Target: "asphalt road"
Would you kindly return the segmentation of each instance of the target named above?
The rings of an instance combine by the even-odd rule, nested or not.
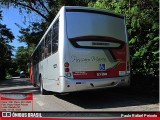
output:
[[[27,78],[13,78],[15,79],[7,80],[1,80],[0,83],[0,92],[22,92],[33,93],[33,102],[34,102],[33,106],[33,110],[36,111],[73,111],[81,112],[83,111],[92,112],[96,111],[103,112],[116,111],[120,112],[125,111],[159,111],[159,97],[154,95],[151,93],[147,93],[140,91],[135,91],[122,88],[109,89],[97,90],[93,91],[77,92],[69,94],[55,95],[57,94],[51,93],[49,94],[51,95],[41,95],[38,87],[33,87]]]

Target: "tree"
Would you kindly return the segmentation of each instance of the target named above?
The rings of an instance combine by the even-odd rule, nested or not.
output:
[[[34,51],[31,49],[34,47],[30,48],[29,48],[21,46],[17,48],[16,57],[16,62],[18,65],[18,71],[17,69],[18,72],[23,71],[28,72],[28,64],[30,60],[30,56],[32,51]]]
[[[50,14],[48,15],[52,16],[52,13],[48,10],[47,5],[47,1],[45,0],[35,0],[37,1],[33,0],[24,0],[26,1],[22,0],[2,0],[0,1],[2,6],[3,5],[6,7],[14,6],[15,8],[19,8],[19,11],[22,12],[23,10],[27,10],[26,11],[28,14],[32,12],[33,11],[35,12],[47,21],[49,21],[48,17],[45,15]]]
[[[13,42],[11,41],[15,38],[14,37],[11,31],[9,31],[11,30],[7,28],[6,25],[4,25],[0,23],[0,49],[1,47],[0,54],[0,79],[5,79],[6,74],[7,70],[10,66],[11,62],[12,50],[13,48],[10,44],[9,46],[9,42]],[[0,13],[0,20],[2,20],[1,10]]]
[[[122,0],[119,1],[115,0],[98,0],[95,2],[91,2],[90,1],[89,6],[94,7],[96,7],[105,9],[119,13],[124,14],[126,17],[126,22],[128,31],[129,43],[131,47],[130,50],[131,57],[132,67],[133,74],[138,74],[147,76],[149,75],[154,77],[158,77],[158,68],[159,62],[158,58],[159,54],[159,47],[158,49],[159,43],[159,17],[158,19],[159,13],[159,5],[158,7],[159,1],[157,0],[140,0],[134,1],[128,0],[130,1]]]
[[[15,58],[12,58],[10,62],[9,67],[7,70],[7,73],[8,77],[15,76],[19,76],[19,71],[17,71],[18,69],[18,63],[17,63]]]
[[[0,0],[1,5],[4,5],[6,7],[15,6],[13,7],[19,8],[19,9],[21,13],[24,8],[27,12],[28,13],[34,12],[41,16],[41,17],[46,20],[44,21],[51,23],[54,18],[57,13],[62,6],[68,6],[66,5],[73,6],[87,6],[89,2],[97,1],[95,0],[69,0],[71,1],[63,0]]]
[[[19,41],[22,42],[28,43],[27,44],[28,46],[33,45],[31,44],[37,45],[42,36],[43,35],[46,28],[45,23],[36,23],[34,22],[26,28],[20,28],[19,34],[20,32],[21,35],[19,37]]]

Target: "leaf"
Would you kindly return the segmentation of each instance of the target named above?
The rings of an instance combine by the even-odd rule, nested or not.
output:
[[[132,38],[129,42],[129,44],[134,44],[135,43],[137,39],[136,38]]]
[[[153,39],[154,35],[153,33],[150,33],[145,36],[148,38]]]
[[[151,52],[155,55],[159,54],[160,52],[160,50],[158,50],[154,52]]]
[[[158,36],[153,39],[155,41],[159,40],[159,36]]]

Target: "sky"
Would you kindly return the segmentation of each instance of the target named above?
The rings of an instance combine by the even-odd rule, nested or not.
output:
[[[7,27],[8,28],[9,28],[15,37],[15,38],[12,43],[9,44],[15,47],[15,51],[14,49],[13,54],[15,55],[17,47],[22,46],[26,47],[26,44],[23,42],[19,42],[18,40],[18,36],[20,36],[18,25],[17,27],[15,23],[17,23],[21,26],[23,27],[27,27],[31,21],[32,22],[35,21],[35,22],[39,20],[39,19],[38,15],[37,15],[33,13],[29,15],[24,12],[20,14],[19,11],[19,10],[20,9],[11,7],[9,8],[1,8],[0,10],[2,10],[2,19],[1,23],[6,25]],[[27,16],[25,21],[24,17]],[[23,22],[26,21],[25,23]]]

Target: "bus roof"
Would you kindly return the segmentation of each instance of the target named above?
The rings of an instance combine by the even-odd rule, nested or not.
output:
[[[124,18],[124,15],[117,13],[112,12],[104,9],[94,8],[89,7],[77,6],[65,6],[63,7],[67,10],[65,11],[74,12],[86,12],[93,13],[102,14],[109,15],[115,17]]]

